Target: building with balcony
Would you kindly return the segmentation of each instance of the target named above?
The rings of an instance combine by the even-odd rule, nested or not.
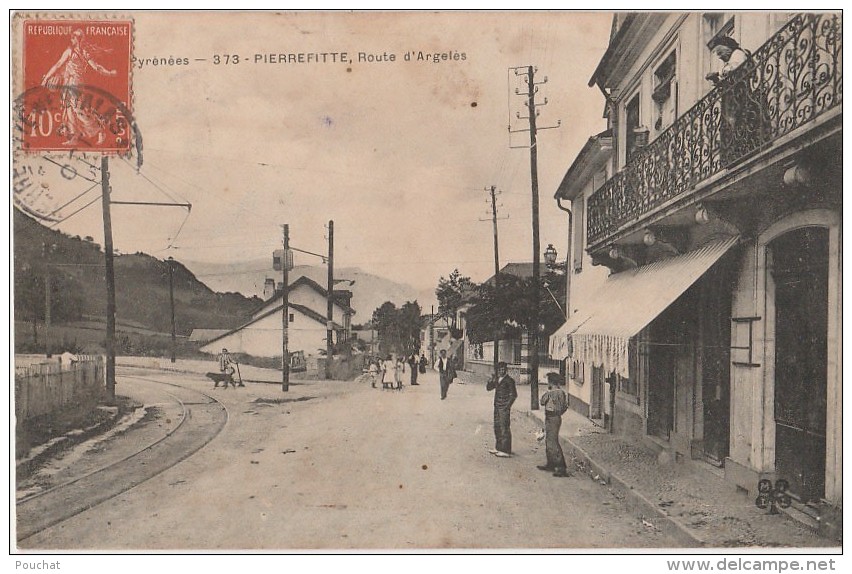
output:
[[[842,24],[840,14],[720,13],[657,13],[616,14],[610,43],[589,83],[604,95],[608,130],[592,138],[569,168],[555,196],[573,202],[568,320],[550,340],[551,356],[567,361],[571,392],[591,417],[605,418],[612,432],[636,435],[653,448],[669,450],[675,459],[703,459],[723,469],[729,481],[754,492],[760,479],[785,480],[794,499],[826,529],[839,528],[842,505],[841,269],[842,167]],[[726,65],[709,50],[723,37],[734,39],[745,51],[739,66]],[[721,71],[722,79],[715,84],[706,78]]]

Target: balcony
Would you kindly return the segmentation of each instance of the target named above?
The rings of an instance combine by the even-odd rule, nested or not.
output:
[[[761,47],[722,84],[716,87],[655,140],[633,156],[628,164],[589,198],[587,232],[590,249],[602,248],[620,232],[666,206],[685,200],[712,178],[743,163],[746,159],[759,154],[781,138],[834,109],[840,110],[842,102],[842,21],[838,14],[800,14],[790,21]]]

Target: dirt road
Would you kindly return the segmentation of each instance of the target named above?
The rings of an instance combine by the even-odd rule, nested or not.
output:
[[[27,539],[25,548],[62,549],[192,550],[215,549],[364,549],[601,548],[676,547],[675,540],[641,522],[603,487],[586,477],[556,478],[534,467],[544,461],[543,446],[534,440],[535,422],[517,413],[512,420],[515,457],[501,460],[487,452],[492,445],[491,396],[482,386],[453,384],[447,400],[440,401],[437,377],[431,372],[421,378],[422,385],[397,391],[383,391],[353,382],[314,382],[292,385],[288,394],[275,385],[249,383],[246,389],[213,390],[202,376],[173,373],[146,374],[150,377],[214,394],[229,411],[226,426],[212,441],[186,460],[119,495]],[[519,387],[520,401],[528,401],[528,387]],[[133,384],[129,378],[118,387]]]

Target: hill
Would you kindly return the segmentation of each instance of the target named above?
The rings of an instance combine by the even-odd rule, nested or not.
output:
[[[429,305],[433,304],[434,294],[420,291],[409,285],[366,272],[356,267],[335,268],[335,277],[341,280],[349,280],[337,284],[335,289],[346,289],[353,293],[351,304],[356,311],[356,315],[353,320],[356,324],[368,322],[371,318],[373,311],[385,302],[390,301],[399,306],[408,301],[418,301],[426,313],[429,309]],[[253,260],[230,264],[185,261],[186,266],[194,271],[208,285],[217,290],[236,291],[248,296],[262,296],[265,277],[275,278],[276,283],[281,281],[281,273],[272,270],[271,259]],[[303,274],[323,286],[327,285],[327,268],[323,266],[297,266],[290,272],[291,282]]]
[[[45,276],[49,273],[51,284],[51,321],[56,324],[83,320],[105,320],[106,287],[104,276],[104,252],[89,238],[71,237],[46,227],[15,209],[13,218],[14,250],[14,318],[19,321],[43,321],[45,305]],[[117,255],[114,259],[116,294],[116,322],[120,324],[162,333],[171,333],[169,289],[169,263],[138,251],[134,254]],[[261,302],[258,298],[250,298],[237,293],[217,293],[200,281],[180,262],[174,260],[174,291],[177,334],[186,336],[195,328],[227,329],[239,326]]]

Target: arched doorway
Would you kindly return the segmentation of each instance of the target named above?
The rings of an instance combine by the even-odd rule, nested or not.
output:
[[[829,232],[826,227],[803,227],[781,235],[769,243],[767,255],[774,296],[775,349],[774,406],[775,432],[775,467],[778,477],[789,481],[792,493],[803,502],[819,501],[825,494],[828,336]]]

